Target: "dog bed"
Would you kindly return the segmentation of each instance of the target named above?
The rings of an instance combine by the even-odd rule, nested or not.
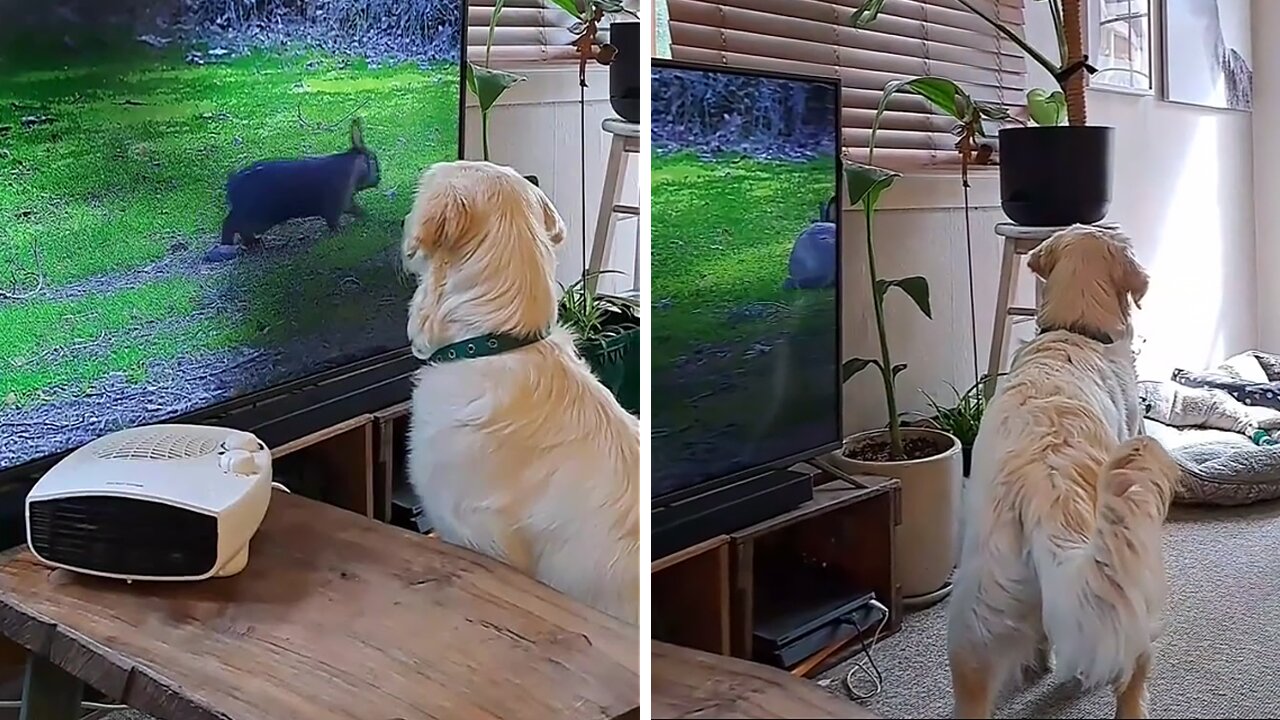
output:
[[[1280,498],[1280,443],[1280,381],[1280,357],[1258,352],[1250,352],[1231,357],[1216,369],[1206,372],[1175,370],[1171,381],[1140,381],[1138,390],[1144,413],[1145,431],[1163,444],[1183,470],[1173,500],[1187,504],[1238,505]]]
[[[1144,422],[1147,433],[1162,443],[1182,469],[1174,495],[1174,501],[1185,504],[1240,505],[1280,498],[1280,446],[1257,446],[1248,438],[1233,432],[1206,428],[1177,428],[1147,418]]]

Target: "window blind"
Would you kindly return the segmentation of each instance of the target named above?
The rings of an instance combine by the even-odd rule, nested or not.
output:
[[[577,60],[576,52],[571,43],[575,37],[569,29],[574,19],[562,9],[545,0],[505,0],[495,31],[491,59],[494,66],[504,66],[553,61]],[[469,0],[467,26],[468,59],[472,62],[483,64],[489,26],[496,0]]]
[[[853,28],[849,17],[862,0],[669,0],[672,58],[729,66],[834,77],[842,81],[842,139],[847,158],[866,161],[873,119],[884,87],[891,80],[926,74],[946,77],[960,84],[978,100],[1020,107],[1025,93],[1026,61],[1020,49],[955,0],[887,0],[880,16],[867,28]],[[875,164],[897,169],[944,168],[958,165],[952,119],[936,114],[922,98],[901,93],[891,100],[877,133]],[[1020,32],[1024,21],[1022,0],[974,0],[982,9]]]

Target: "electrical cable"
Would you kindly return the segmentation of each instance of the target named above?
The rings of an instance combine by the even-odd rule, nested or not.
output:
[[[888,621],[889,615],[887,608],[877,601],[873,600],[869,604],[881,611],[881,618],[870,643],[867,643],[863,629],[853,615],[847,617],[846,621],[853,625],[858,633],[866,663],[865,665],[862,658],[856,660],[845,677],[845,686],[851,698],[857,701],[864,701],[873,698],[883,690],[883,675],[875,663],[872,653],[880,635]],[[873,685],[871,692],[864,694],[854,688],[854,676],[859,670]]]
[[[82,710],[106,711],[127,710],[131,709],[128,705],[123,705],[89,702],[82,702],[80,706]],[[22,710],[22,700],[0,700],[0,709],[9,709]]]
[[[292,494],[291,490],[281,483],[277,482],[273,482],[272,485],[273,488],[284,492],[290,494]]]

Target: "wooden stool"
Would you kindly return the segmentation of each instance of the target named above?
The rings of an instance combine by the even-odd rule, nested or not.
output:
[[[995,227],[995,233],[1004,238],[1000,279],[997,291],[993,330],[987,374],[990,381],[1001,371],[1008,352],[1010,318],[1035,318],[1042,299],[1043,281],[1036,276],[1035,297],[1035,307],[1011,306],[1016,293],[1021,265],[1020,257],[1030,253],[1043,242],[1066,227],[1030,227],[1009,223],[998,223]],[[1098,223],[1096,227],[1112,230],[1118,229],[1119,225],[1108,223]]]
[[[604,119],[602,129],[613,136],[609,153],[594,237],[587,269],[587,288],[589,292],[595,293],[599,274],[612,246],[612,231],[619,215],[634,217],[637,221],[637,234],[635,246],[635,265],[633,271],[633,291],[639,291],[640,255],[639,206],[621,204],[622,181],[625,176],[627,154],[638,154],[640,146],[640,125],[615,118]]]

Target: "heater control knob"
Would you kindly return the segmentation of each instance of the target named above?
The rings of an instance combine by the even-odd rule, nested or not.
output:
[[[227,436],[223,443],[223,447],[228,450],[243,450],[253,452],[262,449],[261,445],[256,438],[251,435],[235,433]]]
[[[242,475],[251,475],[258,472],[257,464],[253,455],[246,450],[236,449],[227,452],[220,457],[220,466],[226,472]]]

